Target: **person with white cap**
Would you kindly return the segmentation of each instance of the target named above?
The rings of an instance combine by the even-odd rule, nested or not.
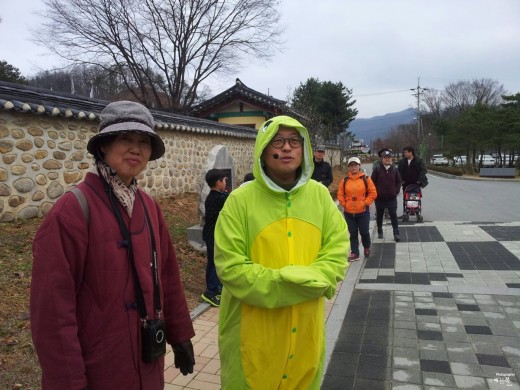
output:
[[[340,183],[338,187],[337,198],[344,211],[344,215],[347,223],[350,236],[351,252],[348,257],[349,261],[358,261],[360,256],[359,247],[359,235],[361,235],[361,239],[364,249],[364,254],[365,258],[370,256],[371,239],[369,230],[370,216],[369,206],[373,203],[377,195],[376,189],[370,177],[360,170],[361,166],[361,160],[357,157],[351,157],[348,161],[348,174]]]
[[[172,345],[175,365],[185,375],[193,372],[194,356],[191,339],[195,334],[183,289],[177,259],[165,220],[157,203],[138,187],[136,178],[146,168],[148,161],[160,158],[165,152],[164,143],[154,130],[155,125],[153,117],[147,108],[138,103],[127,101],[109,103],[102,111],[99,132],[88,141],[87,149],[95,158],[93,169],[73,191],[67,192],[58,200],[44,220],[33,242],[33,265],[30,304],[32,337],[42,370],[41,389],[93,389],[158,390],[164,388],[164,357],[166,342]]]

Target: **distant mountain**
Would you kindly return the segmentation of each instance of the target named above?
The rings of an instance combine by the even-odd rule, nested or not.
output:
[[[347,130],[353,133],[356,139],[362,139],[366,145],[370,145],[372,141],[378,138],[384,138],[390,130],[402,124],[414,123],[416,115],[416,110],[412,108],[409,108],[402,111],[369,118],[362,118],[356,119],[350,123]]]

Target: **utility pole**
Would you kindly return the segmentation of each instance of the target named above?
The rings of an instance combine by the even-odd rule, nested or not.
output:
[[[420,85],[420,77],[418,77],[418,83],[416,88],[413,88],[409,90],[416,92],[412,95],[417,97],[417,133],[418,139],[420,142],[421,136],[421,129],[422,125],[420,109],[420,97],[421,93],[428,90],[427,88],[421,88]]]

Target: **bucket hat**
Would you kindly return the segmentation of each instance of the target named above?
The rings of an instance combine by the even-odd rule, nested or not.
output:
[[[99,133],[93,136],[89,141],[87,145],[87,149],[91,154],[96,155],[100,141],[105,137],[126,132],[138,132],[150,136],[151,140],[151,152],[150,161],[155,160],[164,155],[165,151],[165,146],[163,140],[154,132],[155,123],[153,117],[148,109],[140,103],[129,101],[116,101],[107,105],[100,114],[101,122],[99,126]]]

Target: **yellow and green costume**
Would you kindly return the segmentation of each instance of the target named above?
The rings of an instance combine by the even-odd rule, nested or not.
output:
[[[280,116],[267,121],[259,131],[255,146],[254,181],[231,192],[219,216],[215,232],[215,263],[219,277],[224,287],[221,299],[219,326],[219,350],[221,362],[221,389],[319,389],[325,356],[325,334],[324,299],[333,297],[338,282],[344,278],[348,263],[349,240],[345,221],[325,186],[310,179],[313,171],[312,150],[307,130],[296,120],[286,116]],[[300,181],[288,192],[275,184],[263,171],[261,158],[262,152],[281,125],[297,129],[304,140]]]

